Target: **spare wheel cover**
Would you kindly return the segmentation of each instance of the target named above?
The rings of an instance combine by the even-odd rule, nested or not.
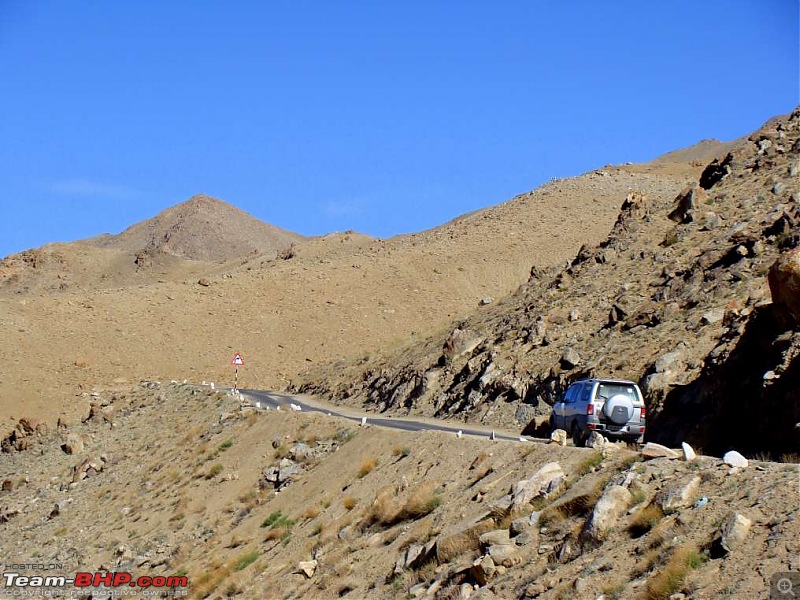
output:
[[[623,394],[616,394],[607,400],[603,408],[603,412],[608,419],[613,423],[620,425],[624,425],[629,421],[633,414],[633,404],[631,398]]]

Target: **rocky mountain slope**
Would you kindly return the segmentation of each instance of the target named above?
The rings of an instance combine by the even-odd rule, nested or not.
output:
[[[241,380],[251,387],[283,389],[307,367],[366,355],[419,338],[475,311],[485,297],[503,298],[527,279],[532,263],[547,268],[574,256],[582,244],[602,242],[615,222],[620,202],[632,188],[645,190],[652,198],[672,199],[690,176],[698,177],[700,167],[673,164],[671,172],[640,173],[611,166],[576,178],[553,181],[534,191],[425,232],[380,241],[349,232],[302,241],[281,257],[249,256],[222,263],[190,261],[158,251],[139,256],[130,253],[153,240],[159,245],[163,237],[152,237],[153,224],[134,227],[124,243],[132,243],[127,251],[73,244],[33,251],[24,259],[11,257],[0,269],[0,335],[0,414],[3,427],[12,427],[23,405],[28,414],[54,420],[73,410],[75,395],[92,387],[145,378],[231,381],[230,357],[240,351],[247,361]],[[37,277],[35,282],[9,268],[10,261]],[[187,229],[182,229],[169,239],[175,243]],[[204,231],[195,218],[192,232]],[[73,263],[62,265],[57,253]],[[215,247],[216,236],[203,242]],[[191,239],[205,240],[199,233]]]
[[[646,394],[649,413],[648,439],[674,444],[687,440],[716,455],[734,446],[752,453],[797,453],[799,445],[800,332],[776,320],[766,275],[778,256],[800,244],[800,163],[800,109],[788,116],[773,120],[704,169],[697,182],[671,197],[635,190],[626,198],[611,233],[599,244],[587,243],[566,266],[532,269],[529,280],[509,297],[420,342],[361,364],[322,369],[308,374],[311,382],[298,388],[375,410],[460,418],[505,426],[536,427],[571,381],[588,376],[607,376],[638,380]]]
[[[663,458],[645,459],[640,453],[612,444],[597,450],[385,430],[315,414],[260,410],[234,396],[199,387],[147,382],[128,390],[81,396],[82,418],[50,428],[29,418],[20,421],[8,452],[0,453],[0,548],[6,564],[51,564],[46,576],[110,570],[141,576],[187,576],[191,598],[315,599],[344,598],[530,599],[586,598],[666,600],[676,594],[698,599],[763,597],[775,574],[798,569],[797,465],[755,462],[735,469],[717,459],[700,456],[690,461]]]

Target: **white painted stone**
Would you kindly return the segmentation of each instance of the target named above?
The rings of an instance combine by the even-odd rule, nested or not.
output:
[[[732,467],[741,468],[745,468],[749,466],[749,461],[742,455],[738,452],[733,450],[726,453],[723,457],[723,462],[728,465]]]

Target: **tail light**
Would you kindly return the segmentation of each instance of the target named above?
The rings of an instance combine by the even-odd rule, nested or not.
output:
[[[640,410],[640,416],[641,420],[645,420],[646,416],[646,407],[642,406]]]
[[[590,404],[587,404],[587,410],[586,414],[589,415],[593,415],[594,413],[594,406],[592,403],[588,403]]]

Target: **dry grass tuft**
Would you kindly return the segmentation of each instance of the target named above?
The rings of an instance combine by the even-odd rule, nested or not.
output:
[[[318,505],[315,504],[306,506],[301,513],[301,517],[305,519],[313,519],[319,516],[321,509]]]
[[[412,490],[402,508],[397,515],[396,519],[399,521],[418,519],[431,513],[441,504],[441,497],[435,493],[436,486],[432,483],[428,482],[423,484]]]
[[[706,559],[698,550],[696,546],[687,544],[677,548],[673,553],[664,567],[648,580],[644,597],[648,600],[666,600],[673,594],[679,591],[687,574],[692,570],[700,567]]]
[[[648,505],[637,511],[632,518],[629,528],[629,532],[633,538],[638,538],[644,535],[650,531],[664,518],[664,514],[662,510],[658,505],[652,504]]]
[[[374,470],[378,463],[378,460],[374,457],[365,458],[362,462],[357,475],[359,479],[364,477]]]
[[[343,504],[344,508],[348,510],[352,510],[358,503],[358,501],[355,497],[351,496],[346,496],[343,500]]]

